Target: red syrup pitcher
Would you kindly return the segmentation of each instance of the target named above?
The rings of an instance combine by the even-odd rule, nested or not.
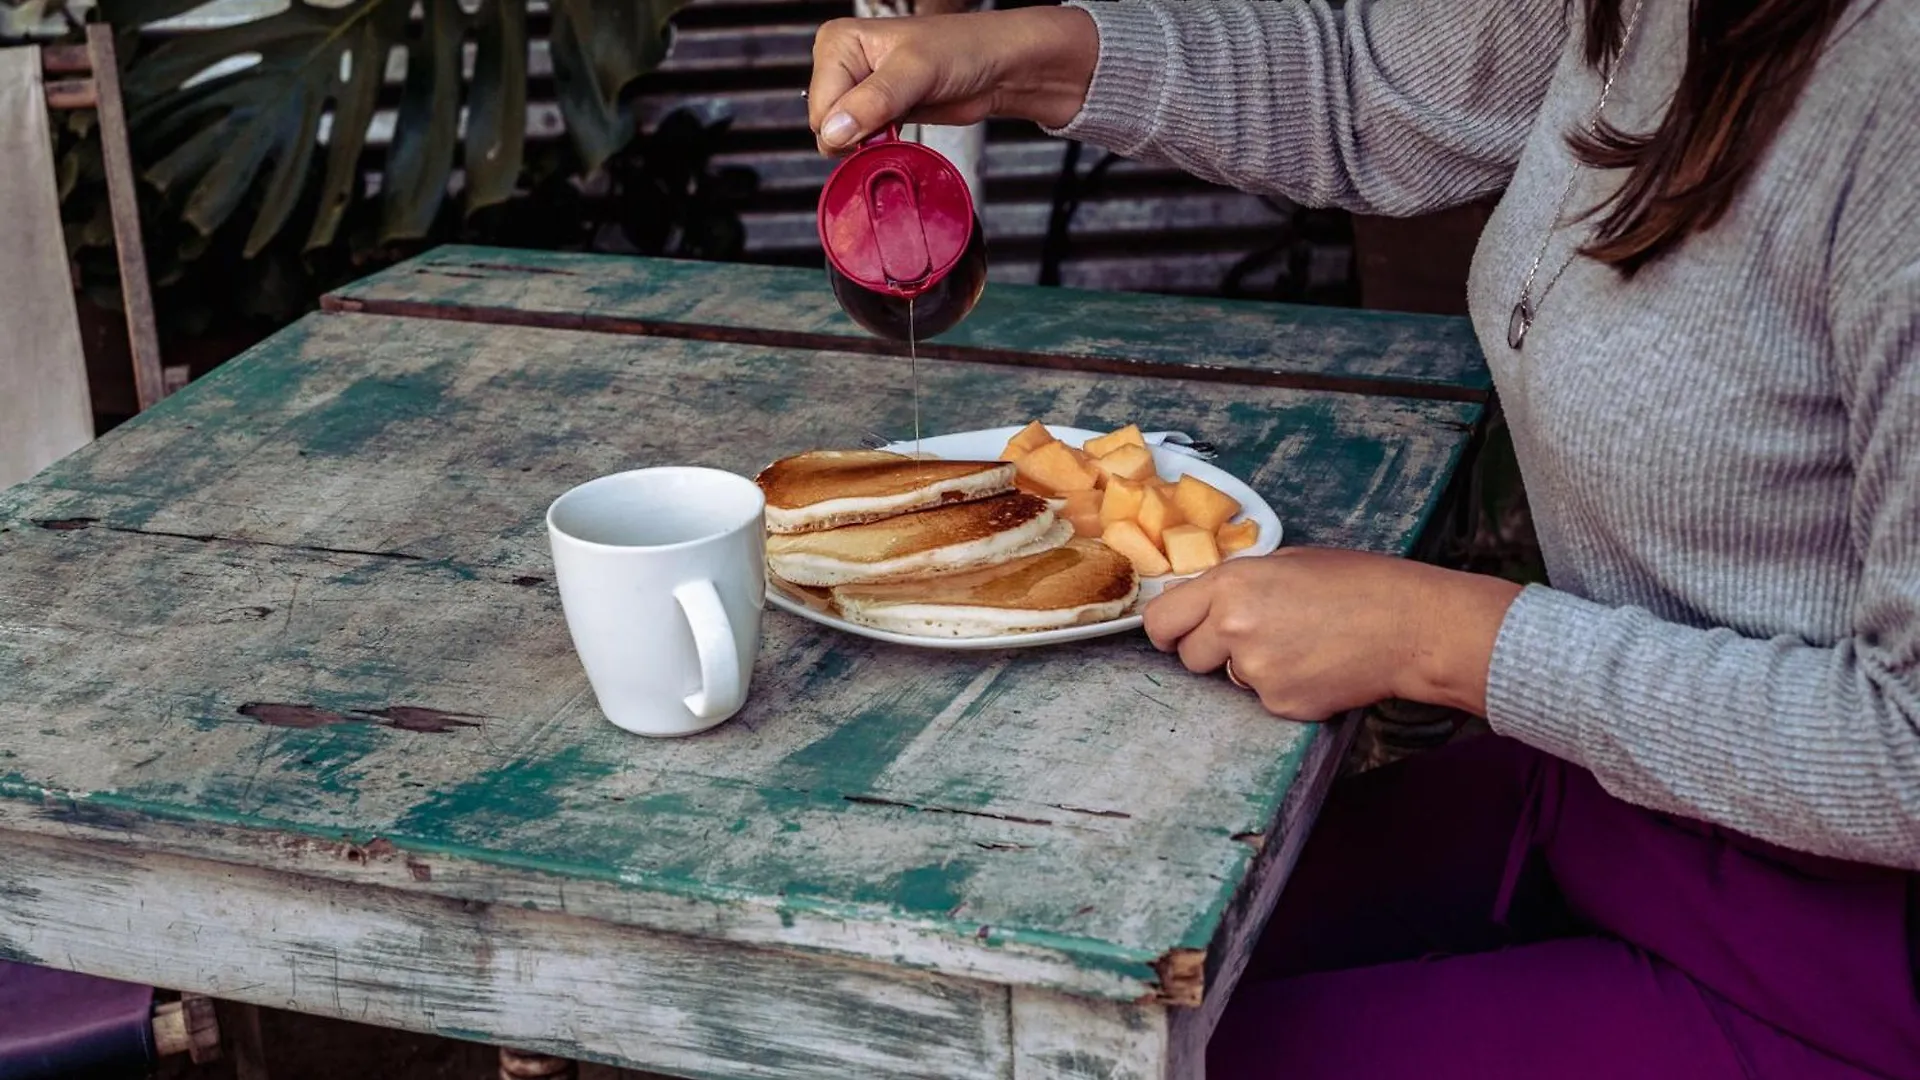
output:
[[[818,228],[835,297],[852,320],[879,337],[900,341],[925,340],[951,329],[973,309],[984,287],[987,269],[985,244],[969,188],[957,168],[938,151],[900,139],[895,128],[871,138],[836,167],[823,188],[818,207]]]

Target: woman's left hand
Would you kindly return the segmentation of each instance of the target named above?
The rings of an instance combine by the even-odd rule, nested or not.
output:
[[[1387,556],[1327,549],[1284,549],[1270,556],[1231,560],[1166,592],[1145,606],[1145,629],[1162,651],[1177,651],[1186,667],[1199,674],[1230,666],[1232,675],[1255,691],[1268,711],[1298,721],[1320,721],[1393,696],[1484,713],[1487,671],[1500,624],[1520,587],[1500,579],[1452,571]]]

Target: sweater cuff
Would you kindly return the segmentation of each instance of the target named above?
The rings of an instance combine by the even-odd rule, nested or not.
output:
[[[1153,3],[1104,0],[1071,0],[1065,5],[1086,11],[1096,24],[1099,46],[1097,65],[1082,109],[1065,127],[1045,129],[1047,133],[1108,148],[1124,156],[1131,156],[1152,139],[1154,133],[1148,118],[1162,114],[1161,101],[1165,91],[1165,69],[1174,31]]]
[[[1510,606],[1496,639],[1488,675],[1486,715],[1492,730],[1574,763],[1583,763],[1581,688],[1590,675],[1598,630],[1610,608],[1546,587],[1530,584]]]

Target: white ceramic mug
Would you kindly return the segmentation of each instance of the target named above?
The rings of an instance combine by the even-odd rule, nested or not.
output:
[[[559,497],[548,510],[547,521],[556,579],[571,636],[603,713],[616,725],[644,736],[680,736],[706,730],[733,716],[744,705],[759,644],[766,589],[764,497],[755,482],[731,473],[698,467],[658,467],[610,475],[579,485]]]

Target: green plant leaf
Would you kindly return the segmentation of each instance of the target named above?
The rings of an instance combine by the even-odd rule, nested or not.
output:
[[[456,0],[424,0],[425,17],[422,34],[409,44],[405,83],[394,137],[385,167],[381,243],[424,236],[440,207],[453,164],[459,116],[461,48],[466,20]]]
[[[388,57],[403,47],[407,68],[393,142],[386,159],[379,232],[382,243],[424,237],[436,219],[460,142],[462,46],[470,34],[478,45],[464,150],[468,179],[466,213],[511,198],[525,159],[527,0],[482,0],[471,16],[454,0],[427,0],[418,38],[407,37],[409,0],[357,0],[332,8],[294,0],[284,12],[232,26],[176,34],[134,60],[123,82],[143,173],[194,230],[208,236],[242,209],[256,206],[244,250],[249,258],[263,251],[302,206],[323,117],[331,114],[323,179],[306,245],[310,251],[333,242],[352,200]],[[636,131],[625,90],[665,57],[667,20],[687,0],[554,0],[551,37],[558,97],[579,157],[590,171],[627,144]],[[103,18],[125,30],[197,7],[197,0],[100,0]],[[256,58],[250,66],[230,71],[237,58]]]
[[[466,172],[465,211],[470,217],[476,210],[507,201],[513,194],[522,169],[526,111],[527,39],[525,9],[514,3],[488,3],[481,7],[476,28],[477,49],[463,157]]]
[[[685,0],[553,0],[550,40],[558,96],[567,127],[585,168],[594,172],[635,135],[635,120],[624,98],[624,90],[635,79],[656,67],[667,53],[667,21]]]
[[[395,3],[357,27],[343,39],[343,62],[335,75],[334,108],[329,139],[327,163],[317,213],[304,247],[308,252],[330,245],[353,199],[359,177],[360,160],[377,103],[390,44],[405,32],[406,10]]]

